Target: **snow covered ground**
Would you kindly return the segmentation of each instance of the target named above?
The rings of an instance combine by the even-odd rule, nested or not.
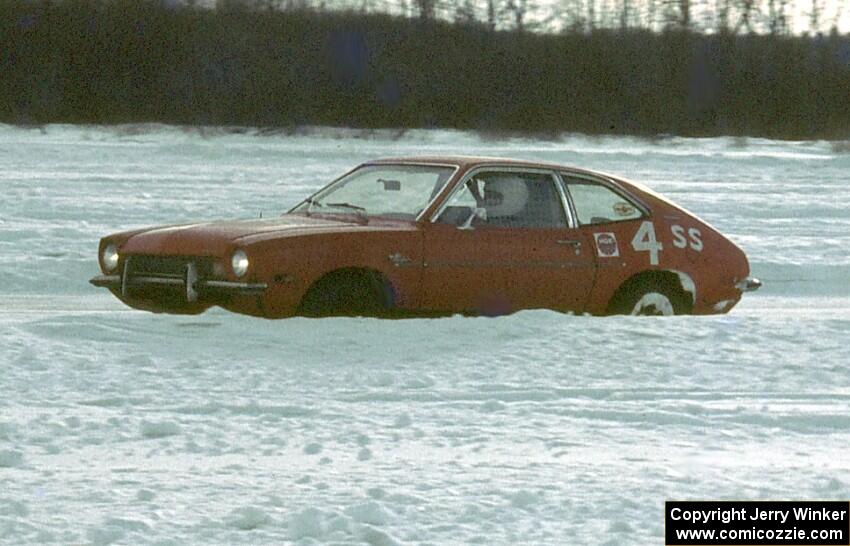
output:
[[[828,143],[722,139],[663,139],[656,141],[566,135],[558,140],[484,140],[467,133],[445,131],[379,132],[310,130],[289,135],[151,126],[107,128],[51,126],[44,129],[0,129],[0,543],[185,544],[661,544],[664,499],[850,499],[850,348],[850,184],[850,153]],[[538,158],[629,175],[688,207],[739,243],[750,256],[753,272],[766,286],[720,317],[594,318],[535,311],[494,319],[458,318],[394,321],[343,319],[265,321],[214,310],[194,318],[133,312],[86,281],[97,272],[96,251],[98,237],[123,228],[176,221],[277,214],[348,168],[371,157],[445,152]]]

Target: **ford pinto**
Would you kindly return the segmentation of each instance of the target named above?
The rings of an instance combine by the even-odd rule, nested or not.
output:
[[[577,168],[526,161],[467,157],[419,157],[370,161],[351,170],[281,216],[270,219],[211,222],[148,228],[112,234],[99,241],[99,262],[102,273],[89,282],[109,290],[128,306],[155,312],[198,314],[215,305],[239,313],[269,318],[330,315],[400,317],[456,314],[499,315],[526,309],[548,309],[572,313],[655,315],[727,313],[746,292],[757,289],[761,283],[751,276],[745,252],[704,221],[642,185],[609,175]]]

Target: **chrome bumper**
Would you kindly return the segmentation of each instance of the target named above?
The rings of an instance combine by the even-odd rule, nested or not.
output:
[[[748,292],[758,290],[762,286],[762,282],[758,279],[753,277],[748,277],[735,284],[736,288],[742,292]]]
[[[196,280],[187,288],[187,279],[165,277],[139,276],[126,277],[121,275],[100,275],[90,279],[90,283],[95,286],[120,290],[123,295],[127,294],[128,288],[135,288],[147,286],[167,286],[186,290],[188,301],[194,301],[193,294],[208,292],[222,292],[240,295],[260,295],[267,289],[267,283],[247,283],[212,280]]]

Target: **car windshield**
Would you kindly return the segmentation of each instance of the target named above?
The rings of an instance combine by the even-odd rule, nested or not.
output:
[[[367,165],[359,168],[348,174],[296,207],[292,212],[323,214],[351,213],[366,217],[377,216],[413,220],[425,209],[430,201],[440,192],[455,170],[453,167],[404,165]]]

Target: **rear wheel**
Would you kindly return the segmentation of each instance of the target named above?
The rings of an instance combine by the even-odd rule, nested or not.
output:
[[[674,305],[669,296],[661,292],[655,291],[644,293],[641,297],[635,304],[629,314],[634,315],[665,316],[671,316],[675,314],[675,310]]]
[[[686,314],[690,313],[692,307],[690,294],[684,291],[677,280],[663,274],[651,274],[632,279],[626,282],[617,292],[609,305],[608,314],[621,315],[635,315],[666,316]]]
[[[300,314],[313,317],[332,316],[378,316],[388,313],[393,303],[392,291],[388,282],[377,272],[355,269],[344,269],[327,274],[313,284],[304,297],[300,306]]]

